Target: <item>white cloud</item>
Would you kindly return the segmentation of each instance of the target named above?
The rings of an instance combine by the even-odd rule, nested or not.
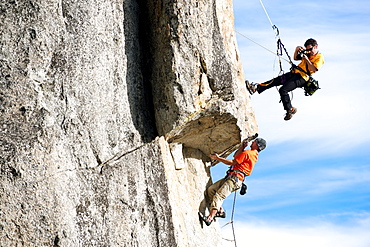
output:
[[[241,222],[235,222],[235,233],[237,246],[242,247],[298,247],[349,247],[368,247],[370,244],[370,235],[368,234],[369,224],[365,225],[360,222],[354,226],[353,225],[346,227],[333,225],[332,223],[315,221],[313,222],[302,222],[297,224],[297,225],[285,223],[279,224],[268,222],[255,222],[251,223]],[[227,239],[233,239],[231,227],[223,227],[223,236]],[[223,247],[231,247],[235,246],[234,242],[223,241]]]
[[[343,88],[342,93],[335,92],[324,92],[328,89],[323,88],[311,97],[303,96],[303,90],[300,89],[294,90],[292,103],[298,110],[297,114],[290,121],[286,122],[283,119],[285,112],[279,103],[279,94],[275,89],[269,89],[273,92],[265,92],[260,95],[254,95],[252,100],[259,125],[260,135],[265,136],[270,144],[276,144],[284,142],[294,142],[305,141],[316,142],[312,147],[317,149],[321,148],[321,152],[331,153],[340,151],[344,146],[348,146],[347,140],[355,140],[349,148],[354,148],[370,141],[370,131],[367,130],[370,123],[370,116],[367,111],[370,106],[370,97],[367,96],[367,88],[362,91],[355,89],[348,89],[347,91]],[[295,148],[299,149],[300,145]]]
[[[321,210],[341,212],[341,206],[355,208],[364,208],[368,202],[364,202],[368,196],[370,189],[367,184],[370,184],[370,168],[369,164],[359,164],[355,160],[351,163],[343,163],[340,159],[329,164],[316,164],[308,161],[291,165],[293,166],[282,168],[280,164],[272,164],[268,167],[264,167],[264,172],[256,167],[251,177],[247,179],[248,191],[247,196],[239,196],[237,201],[238,209],[245,210],[247,214],[271,215],[280,211],[288,212],[294,207],[294,215],[311,215],[319,213]],[[229,196],[226,200],[224,205],[227,210],[231,209],[231,204],[233,201],[233,196]],[[224,169],[223,165],[212,169],[218,169],[223,176]],[[319,208],[313,211],[308,208],[313,205]],[[257,166],[262,166],[258,162]],[[325,205],[322,209],[320,205]],[[243,213],[238,211],[238,215]],[[289,217],[293,217],[292,213]]]
[[[272,197],[284,199],[288,195],[295,197],[305,197],[305,200],[314,200],[318,197],[325,198],[328,194],[343,193],[348,191],[357,192],[365,191],[370,193],[370,188],[366,185],[370,184],[370,165],[359,164],[358,161],[348,162],[344,162],[339,159],[336,161],[328,161],[324,166],[322,163],[316,164],[310,161],[306,161],[295,165],[295,167],[282,168],[281,164],[277,163],[272,166],[266,167],[260,173],[259,168],[255,168],[253,175],[246,182],[254,188],[248,193],[253,199],[270,198]],[[267,173],[268,169],[272,172]],[[341,198],[342,201],[347,198]],[[302,202],[301,198],[298,199]]]

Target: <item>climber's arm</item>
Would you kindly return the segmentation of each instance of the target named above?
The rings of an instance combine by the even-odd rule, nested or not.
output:
[[[211,154],[210,157],[211,159],[220,161],[221,162],[227,165],[234,165],[238,163],[234,160],[228,159],[221,157],[216,153],[215,154]]]
[[[246,140],[244,140],[238,149],[234,154],[233,156],[234,158],[240,154],[244,151],[244,148],[248,146],[248,141]]]

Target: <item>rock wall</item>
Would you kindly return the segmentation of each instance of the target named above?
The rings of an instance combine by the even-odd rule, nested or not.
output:
[[[197,211],[204,210],[204,191],[210,182],[210,161],[207,154],[214,151],[219,152],[235,144],[248,135],[257,132],[255,117],[244,85],[242,68],[237,49],[233,24],[232,1],[214,0],[99,1],[57,0],[3,0],[0,5],[0,246],[220,246],[220,230],[216,223],[205,229],[198,220]]]

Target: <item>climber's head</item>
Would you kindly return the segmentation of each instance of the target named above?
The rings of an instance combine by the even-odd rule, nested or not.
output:
[[[305,49],[305,55],[307,55],[309,57],[314,56],[319,52],[318,48],[318,44],[316,40],[312,38],[309,39],[305,41],[307,42],[304,43]]]
[[[257,149],[259,152],[266,148],[266,144],[267,144],[265,140],[262,138],[256,138],[254,142],[255,142],[258,148]]]
[[[316,40],[312,38],[309,38],[304,44],[305,48],[306,47],[310,45],[313,46],[317,46],[318,44]]]

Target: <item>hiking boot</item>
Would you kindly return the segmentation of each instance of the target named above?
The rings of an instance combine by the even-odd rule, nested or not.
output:
[[[224,211],[220,212],[222,211],[218,211],[215,216],[215,217],[226,218],[226,212]]]
[[[289,120],[290,120],[297,111],[297,108],[293,107],[289,110],[288,110],[284,118],[284,120],[288,121]]]
[[[253,95],[257,90],[257,84],[253,83],[251,83],[247,80],[245,80],[246,86],[250,94]]]
[[[204,215],[200,212],[198,212],[199,217],[207,226],[211,225],[211,224],[213,220],[210,220],[209,217],[208,217]]]

